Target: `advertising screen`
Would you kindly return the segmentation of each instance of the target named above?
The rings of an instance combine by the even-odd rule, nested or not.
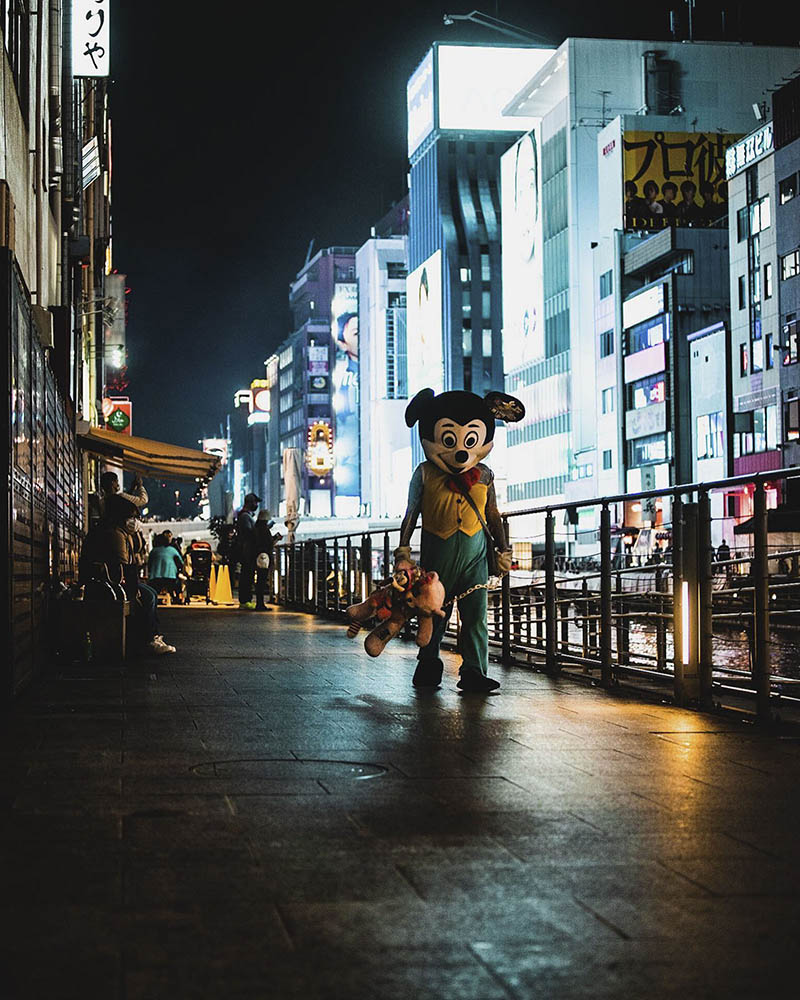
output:
[[[331,309],[331,326],[334,355],[332,378],[332,404],[335,421],[334,465],[334,483],[337,496],[359,497],[359,374],[358,319],[358,287],[354,282],[335,285]]]
[[[408,142],[408,150],[409,156],[414,152],[423,140],[434,129],[434,75],[433,50],[430,50],[409,80],[407,86]]]
[[[628,131],[623,135],[623,155],[625,228],[629,230],[656,230],[671,226],[686,227],[710,226],[728,213],[726,169],[726,152],[741,136],[731,134]]]
[[[535,124],[534,119],[503,116],[503,110],[516,95],[536,74],[556,51],[551,49],[503,46],[438,45],[438,127],[442,129],[521,131]]]
[[[501,159],[503,316],[503,347],[505,372],[510,372],[521,366],[544,356],[544,326],[541,195],[541,154],[540,131],[536,129],[520,139]]]
[[[407,370],[409,399],[420,390],[427,387],[441,393],[444,386],[443,356],[442,285],[442,252],[438,250],[407,277]]]

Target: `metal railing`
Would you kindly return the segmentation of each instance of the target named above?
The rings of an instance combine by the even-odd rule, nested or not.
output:
[[[800,517],[795,538],[768,534],[768,488],[775,498],[786,480],[800,477],[800,469],[785,470],[527,509],[502,515],[518,564],[488,593],[490,652],[503,663],[533,666],[553,674],[568,669],[595,676],[598,684],[611,689],[623,676],[671,684],[676,703],[712,708],[714,691],[754,696],[759,718],[771,717],[773,699],[800,697]],[[274,600],[287,608],[342,618],[347,607],[362,600],[391,573],[393,551],[399,540],[399,528],[304,540],[276,549],[272,587]],[[632,508],[649,503],[650,527],[625,525]],[[580,511],[592,508],[597,527],[587,542],[587,532],[577,533]],[[728,496],[733,490],[748,508],[735,519],[724,512]],[[734,541],[729,552],[715,553],[714,536]],[[747,520],[751,528],[741,545],[732,528]],[[457,609],[448,629],[448,638],[458,640]],[[412,539],[412,551],[419,552],[419,528]],[[637,547],[642,536],[650,539],[650,545]]]

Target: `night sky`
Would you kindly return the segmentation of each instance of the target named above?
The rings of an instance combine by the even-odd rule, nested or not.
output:
[[[329,4],[318,12],[310,5],[251,3],[114,5],[111,100],[113,127],[113,227],[115,268],[127,274],[130,288],[128,338],[130,394],[134,402],[134,433],[192,447],[199,437],[216,435],[236,389],[263,375],[263,361],[289,332],[288,287],[314,238],[314,247],[363,244],[371,227],[405,191],[406,163],[405,81],[433,41],[511,42],[500,34],[466,24],[443,27],[443,11],[465,13],[472,6],[417,2]],[[560,0],[559,4],[485,3],[480,9],[560,43],[567,36],[669,39],[668,9],[673,5],[685,19],[685,3],[595,3]],[[800,37],[798,5],[767,1],[726,4],[730,34],[753,41],[796,45]],[[697,0],[694,38],[719,38],[720,8]]]

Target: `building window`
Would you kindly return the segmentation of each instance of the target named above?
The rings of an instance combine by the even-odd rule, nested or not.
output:
[[[748,219],[749,221],[748,207],[746,206],[738,210],[737,215],[737,238],[739,243],[748,238],[749,234],[749,230]]]
[[[785,408],[785,436],[787,441],[796,441],[800,440],[800,399],[795,398],[787,401]]]
[[[781,205],[785,204],[796,196],[798,192],[798,174],[795,173],[779,182],[779,200]]]
[[[632,383],[626,387],[627,395],[627,410],[638,409],[665,401],[665,373],[648,376]]]
[[[740,343],[740,376],[746,376],[749,371],[749,349],[747,343]]]
[[[387,278],[392,279],[403,279],[407,277],[407,268],[404,262],[391,262],[387,262]]]
[[[626,354],[630,355],[662,343],[669,339],[668,316],[663,316],[648,320],[630,329],[625,333],[626,347]]]
[[[602,390],[601,397],[601,409],[603,414],[613,413],[615,408],[615,388],[613,386]]]
[[[609,448],[609,450],[603,450],[602,457],[603,469],[607,470],[611,469],[613,464],[612,452]]]
[[[613,270],[609,270],[600,275],[600,299],[604,299],[611,295],[613,291]]]
[[[744,275],[740,275],[738,278],[738,308],[741,310],[745,308],[747,304],[746,293],[746,279]]]
[[[764,299],[768,299],[772,297],[773,291],[772,276],[773,272],[772,263],[770,262],[764,264],[763,270],[764,274],[763,289],[764,295]]]
[[[716,412],[697,417],[696,424],[696,456],[698,460],[718,458],[723,457],[724,453],[723,416],[721,412]]]
[[[771,370],[774,366],[774,338],[772,333],[768,333],[764,339],[764,367]]]
[[[781,281],[796,276],[800,273],[800,248],[780,258],[781,260]]]
[[[657,434],[633,440],[628,442],[628,468],[634,468],[650,464],[658,464],[668,461],[666,437],[662,434]]]
[[[751,340],[751,356],[750,360],[751,366],[751,373],[756,373],[762,371],[764,366],[763,361],[763,350],[764,340],[760,338]]]
[[[798,322],[794,321],[784,325],[783,330],[783,343],[782,348],[783,356],[782,365],[787,366],[798,362]]]
[[[602,332],[600,336],[600,357],[603,358],[610,356],[614,353],[614,333],[613,329]]]
[[[771,222],[770,195],[765,196],[749,206],[750,210],[750,232],[752,236],[770,228]]]

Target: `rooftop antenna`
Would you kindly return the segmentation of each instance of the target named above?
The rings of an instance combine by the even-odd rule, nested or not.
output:
[[[308,265],[312,255],[313,246],[316,239],[312,237],[309,243],[305,260],[304,267]]]

